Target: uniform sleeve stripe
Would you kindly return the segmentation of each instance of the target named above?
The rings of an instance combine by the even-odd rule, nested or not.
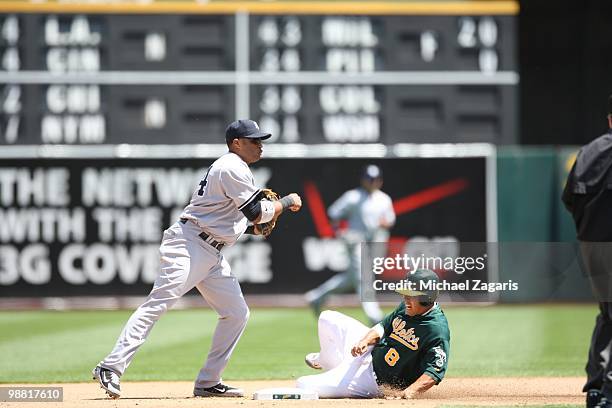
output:
[[[250,198],[245,201],[238,209],[240,211],[248,204],[258,195],[261,190],[259,189],[255,191]]]

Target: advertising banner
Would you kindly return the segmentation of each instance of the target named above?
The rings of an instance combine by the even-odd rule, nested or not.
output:
[[[8,159],[0,161],[0,297],[80,296],[85,295],[139,295],[148,293],[158,273],[159,254],[158,249],[163,231],[177,220],[213,159]],[[460,242],[486,242],[488,237],[486,157],[468,157],[464,158],[327,158],[265,159],[252,166],[255,181],[262,187],[267,186],[282,194],[296,192],[303,197],[304,206],[300,212],[281,215],[274,233],[267,239],[245,235],[233,246],[222,249],[246,294],[303,293],[348,267],[349,259],[345,243],[328,216],[327,208],[346,191],[358,187],[364,166],[373,162],[382,169],[384,180],[383,190],[392,198],[397,220],[390,232],[388,250],[390,254],[416,248],[420,245],[444,242],[443,248],[460,248]]]

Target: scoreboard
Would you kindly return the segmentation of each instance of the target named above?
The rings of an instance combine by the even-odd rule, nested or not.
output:
[[[0,297],[146,294],[158,272],[158,239],[164,227],[176,221],[208,161],[226,152],[223,129],[236,118],[252,118],[274,135],[262,161],[253,166],[254,179],[279,191],[293,191],[325,208],[366,163],[377,163],[387,175],[385,190],[401,204],[392,240],[399,249],[416,236],[425,241],[490,242],[497,241],[495,145],[518,142],[517,2],[502,0],[361,1],[69,0],[0,0]],[[344,269],[347,261],[340,241],[332,239],[312,207],[283,222],[283,228],[299,233],[275,235],[268,240],[247,237],[225,253],[246,293],[301,293]],[[493,251],[487,279],[494,281],[497,264]],[[294,269],[306,272],[296,280]]]
[[[249,117],[259,121],[261,127],[273,133],[274,142],[312,144],[343,143],[369,144],[486,142],[500,145],[518,142],[517,1],[343,2],[274,1],[270,2],[144,1],[7,0],[0,2],[0,145],[222,144],[224,128],[232,119]]]

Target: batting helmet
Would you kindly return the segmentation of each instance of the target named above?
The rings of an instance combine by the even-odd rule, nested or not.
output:
[[[422,306],[429,306],[433,304],[437,298],[439,293],[437,288],[439,280],[435,272],[428,269],[419,269],[413,272],[408,272],[405,281],[408,282],[408,289],[400,289],[395,291],[405,296],[417,296]]]

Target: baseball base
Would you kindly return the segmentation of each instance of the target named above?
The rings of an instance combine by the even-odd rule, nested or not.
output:
[[[279,387],[281,388],[269,388],[256,391],[253,395],[253,400],[276,400],[289,399],[294,400],[298,399],[305,400],[315,400],[319,398],[317,392],[295,388]]]

